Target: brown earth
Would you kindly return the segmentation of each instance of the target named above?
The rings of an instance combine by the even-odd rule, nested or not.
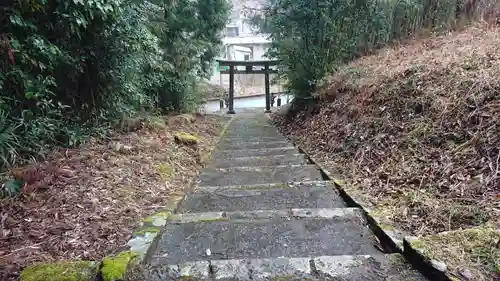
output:
[[[343,67],[333,75],[319,92],[319,99],[307,105],[296,103],[286,116],[275,114],[274,121],[284,133],[295,140],[330,169],[342,175],[352,190],[373,206],[387,224],[404,230],[413,235],[429,235],[451,230],[481,226],[500,229],[500,27],[477,24],[464,30],[413,40],[402,45],[384,49],[373,55],[361,58]],[[496,243],[497,250],[485,259],[488,267],[486,275],[500,274],[500,243]]]
[[[23,187],[21,196],[14,199],[4,199],[0,201],[0,280],[16,280],[20,270],[25,266],[40,261],[46,262],[67,259],[97,260],[108,254],[113,253],[126,244],[134,228],[141,218],[161,209],[171,193],[187,188],[208,156],[217,139],[226,120],[221,117],[182,115],[180,116],[144,119],[137,122],[129,122],[136,131],[129,133],[115,133],[109,141],[95,141],[81,148],[56,150],[42,163],[31,166],[17,168],[11,172],[15,178],[24,179],[28,184]],[[179,132],[188,133],[200,138],[195,145],[176,144],[174,134]]]

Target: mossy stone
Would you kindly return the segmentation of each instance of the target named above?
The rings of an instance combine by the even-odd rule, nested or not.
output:
[[[162,220],[166,220],[170,217],[171,213],[172,212],[166,211],[162,211],[164,212],[159,212],[152,214],[152,215],[142,219],[142,222],[147,223],[154,223],[155,221]]]
[[[180,132],[181,133],[176,133],[174,136],[175,142],[178,144],[190,145],[194,145],[198,143],[199,141],[199,137],[188,133]]]
[[[138,235],[144,235],[146,233],[156,233],[160,232],[160,228],[158,227],[148,227],[143,229],[142,229],[136,232],[135,234]]]
[[[168,219],[171,215],[172,213],[169,211],[161,211],[163,212],[158,212],[152,215],[155,217],[161,217],[165,219]]]
[[[343,180],[334,178],[332,181],[332,182],[338,186],[343,187],[346,185],[345,181]]]
[[[75,262],[63,262],[43,264],[37,264],[26,267],[20,274],[20,281],[88,281],[95,280],[98,270],[98,263],[89,261],[79,261]]]
[[[128,251],[126,252],[121,252],[118,256],[108,257],[104,259],[102,264],[101,273],[103,281],[113,281],[122,280],[125,275],[127,268],[129,264],[138,254]]]

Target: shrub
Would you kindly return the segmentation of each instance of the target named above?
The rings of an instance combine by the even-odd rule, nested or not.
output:
[[[362,0],[357,1],[343,0],[317,0],[313,1],[299,0],[271,0],[264,10],[253,13],[254,24],[259,25],[262,31],[270,36],[272,42],[267,55],[272,58],[281,60],[281,75],[286,77],[288,82],[287,86],[297,97],[308,97],[313,93],[324,78],[342,64],[388,44],[395,40],[402,39],[427,29],[439,30],[453,28],[457,21],[495,18],[499,15],[500,5],[499,1],[489,0]]]
[[[209,66],[218,50],[220,43],[219,33],[226,23],[228,16],[228,7],[225,0],[169,1],[121,0],[68,1],[46,0],[37,1],[25,0],[8,0],[0,5],[0,113],[0,152],[2,169],[27,155],[41,156],[54,145],[78,145],[91,135],[108,133],[110,125],[118,120],[138,114],[188,110],[197,102],[195,87],[200,80],[209,74]]]

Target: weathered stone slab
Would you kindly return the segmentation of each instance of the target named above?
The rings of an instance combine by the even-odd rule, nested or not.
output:
[[[225,143],[221,143],[218,147],[219,150],[226,150],[255,149],[276,148],[287,147],[291,147],[294,145],[293,144],[285,140],[282,140],[278,141],[266,141],[244,142],[237,142]]]
[[[404,280],[419,281],[423,281],[427,280],[424,276],[410,266],[400,254],[386,254],[388,255],[356,256],[345,255],[343,256],[326,256],[314,258],[313,262],[318,275],[326,280],[336,280],[335,278],[343,277],[341,280],[358,281],[372,280],[375,281],[400,281]]]
[[[299,257],[331,255],[367,254],[380,253],[373,245],[374,238],[369,230],[362,221],[351,217],[345,218],[341,217],[330,219],[317,219],[263,220],[239,222],[227,221],[199,223],[168,223],[163,233],[151,261],[152,265],[181,263],[186,261],[254,258]],[[206,255],[209,248],[210,255]]]
[[[226,159],[241,157],[248,157],[265,156],[286,155],[297,154],[298,150],[292,146],[275,148],[259,149],[235,150],[228,150],[216,151],[212,156],[213,161],[220,161]]]
[[[233,123],[228,128],[225,133],[225,136],[230,137],[243,137],[250,136],[277,137],[282,136],[282,135],[278,130],[277,128],[273,127],[242,127],[236,128]]]
[[[179,209],[178,213],[193,212],[228,211],[228,212],[239,211],[273,209],[275,210],[297,208],[336,208],[345,207],[344,202],[332,187],[322,184],[312,185],[308,186],[301,186],[297,188],[292,188],[288,187],[284,188],[260,189],[222,189],[215,191],[205,191],[199,190],[187,195],[186,199],[182,202]]]
[[[286,141],[287,139],[283,136],[279,135],[281,136],[252,136],[238,137],[232,136],[234,137],[225,136],[221,139],[221,143],[238,143],[259,142],[265,142],[282,141]]]
[[[292,209],[272,210],[260,210],[246,211],[224,212],[214,212],[186,213],[174,214],[169,219],[169,223],[190,223],[195,222],[199,223],[206,222],[233,221],[247,221],[251,222],[259,220],[288,220],[302,218],[338,219],[347,220],[357,220],[362,217],[362,211],[357,208],[299,208],[290,208]]]
[[[245,185],[249,185],[269,183],[283,183],[297,181],[321,180],[322,178],[320,171],[313,165],[305,165],[303,166],[284,166],[262,167],[240,167],[225,169],[213,170],[206,169],[200,174],[198,186],[224,186]]]
[[[281,280],[298,280],[307,280],[305,278],[311,278],[313,275],[309,258],[283,258],[267,259],[233,260],[220,260],[212,261],[212,269],[214,273],[214,279],[219,281],[246,280]]]
[[[176,265],[172,265],[156,267],[151,267],[147,269],[144,273],[144,280],[153,281],[165,281],[190,280],[194,281],[199,280],[209,280],[210,268],[210,263],[207,261],[199,261],[195,262],[188,262]]]
[[[299,165],[308,164],[308,161],[304,154],[299,154],[291,153],[293,154],[277,155],[260,156],[246,157],[240,157],[225,159],[216,159],[208,166],[213,167],[221,168],[230,167],[236,167],[267,166],[294,165]]]
[[[184,264],[151,268],[146,280],[157,281],[183,280],[202,281],[210,280],[225,281],[279,281],[283,280],[290,281],[367,281],[428,281],[425,277],[409,265],[400,254],[379,254],[375,255],[345,255],[289,258],[283,257],[260,259],[243,259],[213,260],[209,262],[203,261],[192,262]],[[188,270],[181,272],[183,268]]]

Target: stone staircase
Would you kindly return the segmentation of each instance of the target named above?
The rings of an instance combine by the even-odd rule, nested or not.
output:
[[[180,205],[177,214],[171,216],[154,249],[147,257],[147,280],[155,281],[178,280],[287,280],[291,281],[314,280],[327,280],[372,281],[387,280],[400,281],[427,280],[409,266],[401,255],[383,253],[376,246],[376,239],[365,222],[362,212],[356,208],[348,208],[329,182],[323,180],[320,171],[312,164],[268,122],[265,114],[244,114],[234,117],[212,158],[212,164],[202,171],[197,185]]]

